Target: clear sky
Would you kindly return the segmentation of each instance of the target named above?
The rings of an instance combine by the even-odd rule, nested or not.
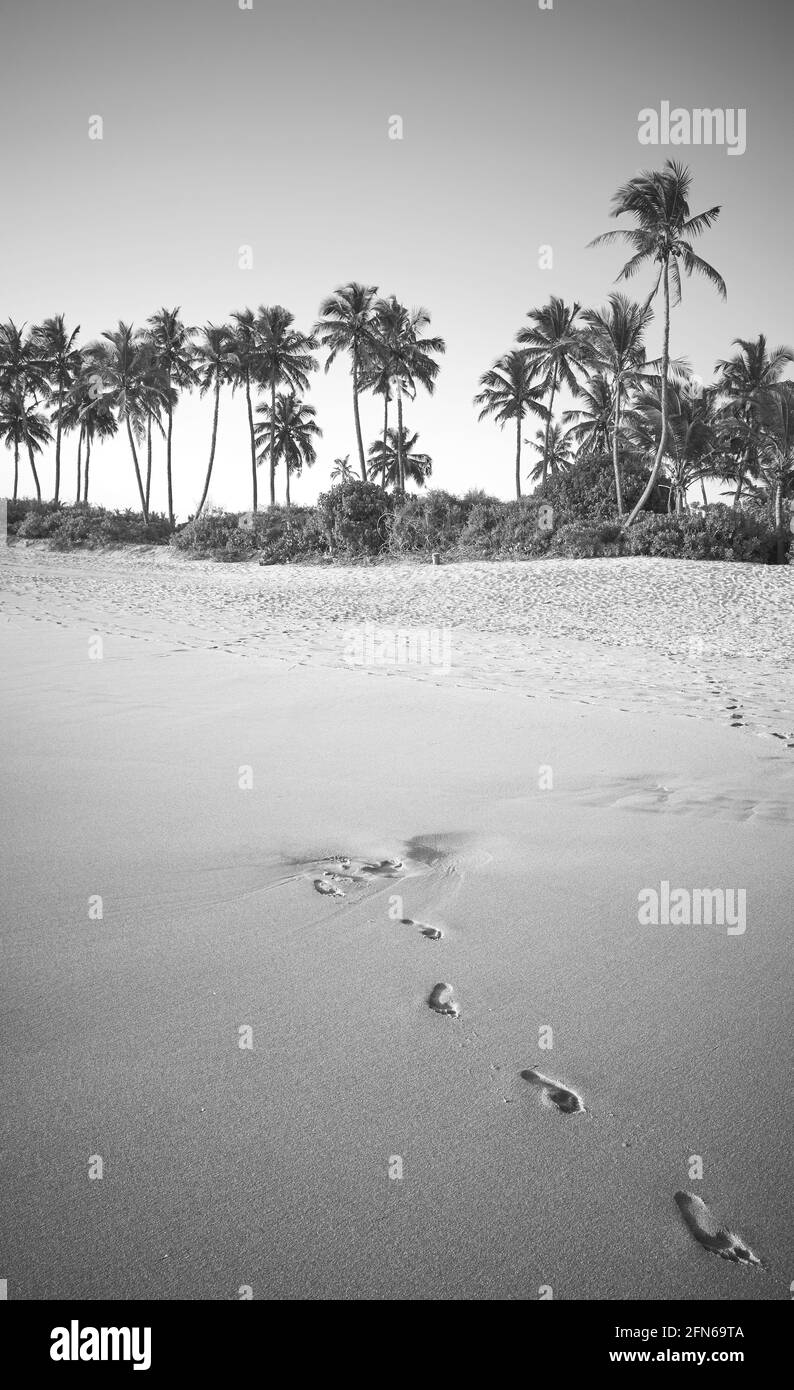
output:
[[[0,317],[32,322],[61,311],[89,340],[122,318],[140,325],[159,305],[180,305],[188,323],[219,322],[244,305],[283,303],[308,330],[326,293],[353,277],[427,309],[448,346],[435,396],[412,405],[405,416],[434,460],[433,484],[460,492],[477,485],[507,498],[512,493],[513,439],[490,424],[478,424],[472,402],[479,375],[512,344],[528,310],[556,294],[593,306],[603,303],[622,261],[620,250],[586,250],[587,241],[609,226],[610,195],[634,171],[680,156],[694,171],[693,209],[722,203],[722,218],[697,247],[728,282],[726,305],[703,280],[684,282],[684,304],[674,312],[671,348],[707,380],[734,337],[766,332],[771,343],[794,340],[790,242],[793,205],[791,72],[794,5],[788,0],[555,0],[549,11],[533,0],[253,0],[250,12],[231,0],[3,0],[0,24],[0,144],[5,198],[0,227]],[[681,107],[747,108],[748,145],[740,158],[719,147],[647,148],[638,143],[638,112],[666,100]],[[324,431],[316,467],[293,485],[293,501],[310,501],[326,485],[335,456],[355,453],[349,378],[342,362],[313,381],[311,397]],[[227,394],[223,398],[212,502],[237,509],[250,502],[244,398]],[[175,423],[175,497],[184,518],[200,496],[209,444],[211,401],[182,402]],[[92,460],[92,500],[120,506],[136,504],[129,448],[122,439],[97,449]],[[378,434],[382,403],[366,397],[362,408],[366,443]],[[153,505],[164,508],[164,460],[156,455]],[[75,438],[65,444],[66,497],[73,493]],[[87,138],[91,115],[104,119],[103,141]],[[539,246],[553,247],[553,269],[538,268]],[[238,248],[253,247],[253,269],[238,268]],[[388,139],[393,114],[405,122],[402,142]],[[52,490],[51,456],[43,466],[44,489]],[[6,458],[0,484],[8,492],[12,466]],[[631,282],[638,298],[650,285]],[[658,323],[648,348],[658,350]]]

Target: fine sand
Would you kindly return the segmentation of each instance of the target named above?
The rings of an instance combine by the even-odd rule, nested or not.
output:
[[[10,1298],[280,1298],[558,1298],[789,1299],[792,1228],[787,1121],[794,808],[794,570],[642,560],[344,568],[224,566],[159,551],[75,557],[17,544],[0,552],[2,667],[4,1053],[2,1269]],[[746,892],[746,931],[722,925],[639,925],[638,894],[662,885]]]

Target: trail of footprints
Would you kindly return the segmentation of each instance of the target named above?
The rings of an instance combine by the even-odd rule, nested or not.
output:
[[[741,1237],[724,1226],[700,1196],[679,1190],[673,1197],[691,1236],[707,1251],[733,1263],[766,1268],[765,1261],[755,1254]],[[321,862],[334,865],[313,878],[313,886],[322,896],[345,897],[350,888],[384,878],[393,879],[399,877],[403,868],[401,861],[386,859],[377,862],[355,861],[348,855],[331,855]],[[563,1115],[586,1114],[583,1096],[558,1080],[544,1075],[535,1068],[528,1068],[520,1072],[521,1078],[537,1090],[542,1104]],[[452,984],[442,981],[433,986],[426,1000],[428,1007],[437,1014],[460,1019],[460,1007]],[[425,939],[437,942],[445,937],[442,929],[402,917],[401,925],[415,927]]]

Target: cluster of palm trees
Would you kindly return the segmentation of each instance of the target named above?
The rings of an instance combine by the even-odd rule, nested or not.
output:
[[[589,456],[612,454],[616,511],[630,526],[657,486],[666,487],[671,511],[687,509],[689,488],[699,482],[706,503],[705,479],[731,481],[737,506],[744,490],[773,503],[777,527],[782,527],[784,498],[794,490],[792,419],[794,384],[782,378],[794,356],[790,347],[769,348],[765,338],[733,340],[734,355],[715,364],[716,380],[706,387],[693,376],[685,360],[670,358],[670,308],[681,299],[681,275],[701,274],[724,299],[727,287],[717,270],[695,253],[692,242],[717,221],[719,206],[693,216],[689,207],[691,176],[683,165],[668,160],[662,170],[638,174],[615,192],[611,215],[629,217],[632,223],[601,235],[589,245],[627,244],[632,254],[617,278],[627,280],[649,265],[655,280],[647,299],[637,304],[621,293],[610,294],[606,307],[591,311],[553,296],[545,306],[528,311],[529,324],[518,331],[517,346],[500,358],[482,377],[475,404],[503,428],[509,421],[516,431],[515,486],[520,499],[524,418],[533,414],[543,423],[531,445],[537,460],[529,476],[536,480],[566,471]],[[625,518],[620,464],[630,458],[651,463],[647,485]],[[663,297],[662,357],[649,361],[644,343],[657,295]],[[576,403],[555,421],[553,405],[564,387]]]
[[[304,398],[321,349],[326,351],[326,372],[340,354],[348,359],[360,476],[403,490],[409,478],[423,483],[432,468],[428,456],[415,452],[416,438],[404,425],[404,405],[420,387],[432,393],[445,345],[442,338],[429,335],[430,315],[425,309],[409,310],[393,296],[380,297],[377,287],[351,283],[337,289],[322,305],[313,331],[305,333],[296,328],[293,314],[280,305],[235,311],[227,323],[196,328],[185,325],[178,308],[158,310],[141,330],[123,322],[82,347],[78,345],[79,328],[69,329],[62,314],[26,329],[10,321],[0,324],[0,438],[14,453],[14,498],[18,496],[20,455],[27,455],[38,500],[42,500],[36,458],[55,440],[55,502],[60,500],[63,435],[77,433],[77,502],[87,502],[91,451],[96,443],[123,431],[127,437],[142,513],[148,522],[152,479],[153,440],[163,439],[169,522],[175,524],[172,459],[174,414],[182,393],[195,389],[213,400],[208,463],[197,516],[206,503],[215,462],[221,394],[225,388],[244,392],[249,430],[253,511],[258,509],[257,466],[268,464],[270,503],[275,505],[277,468],[284,465],[287,506],[290,502],[290,478],[316,462],[315,441],[321,434],[314,409]],[[383,433],[365,456],[358,401],[365,390],[383,397]],[[389,407],[396,402],[397,429],[389,426]],[[352,475],[347,459],[341,474],[343,479]]]
[[[197,514],[205,507],[214,466],[223,389],[244,392],[248,423],[253,511],[258,507],[257,467],[268,465],[270,505],[275,504],[277,470],[283,463],[288,507],[291,479],[316,461],[316,441],[321,434],[314,409],[304,398],[324,350],[326,373],[340,356],[349,368],[359,477],[404,492],[408,481],[423,487],[433,467],[404,420],[405,405],[422,389],[432,394],[446,343],[431,333],[427,310],[411,310],[375,287],[351,281],[327,297],[309,334],[297,329],[292,313],[280,305],[236,311],[227,323],[188,327],[177,309],[161,308],[141,330],[122,322],[82,348],[61,315],[28,329],[0,323],[0,437],[14,453],[14,498],[18,490],[20,455],[27,455],[38,499],[42,496],[35,458],[55,440],[55,501],[60,497],[63,435],[77,433],[77,501],[87,501],[92,447],[122,430],[127,436],[142,513],[149,520],[154,439],[163,439],[169,520],[174,525],[172,454],[175,409],[183,393],[194,389],[212,399],[209,457]],[[643,303],[615,291],[602,308],[588,310],[557,297],[530,311],[513,347],[482,376],[475,400],[480,415],[515,428],[515,488],[521,498],[523,431],[529,414],[542,422],[530,446],[537,457],[529,477],[542,482],[595,455],[612,454],[616,513],[630,526],[656,487],[667,488],[670,509],[685,510],[692,485],[717,478],[732,483],[735,506],[748,494],[771,500],[781,526],[784,500],[794,489],[791,424],[794,384],[783,378],[794,357],[788,346],[769,348],[765,338],[734,340],[734,355],[717,363],[714,383],[704,387],[682,358],[670,357],[670,308],[680,301],[682,276],[701,275],[725,298],[724,279],[692,247],[720,216],[718,205],[693,215],[688,204],[692,177],[683,165],[668,159],[662,170],[640,173],[616,191],[611,214],[630,222],[595,238],[591,246],[626,243],[631,253],[618,278],[626,281],[650,266],[654,282]],[[365,453],[359,398],[367,391],[383,398],[383,431]],[[647,485],[625,517],[622,474],[629,459],[649,464]],[[649,360],[644,343],[659,297],[663,310],[662,356]],[[335,461],[332,482],[349,481],[357,475],[349,455]],[[558,410],[565,392],[574,408]]]

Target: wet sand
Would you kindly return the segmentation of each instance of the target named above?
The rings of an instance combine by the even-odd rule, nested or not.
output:
[[[787,1027],[794,771],[789,663],[793,573],[656,561],[309,570],[187,563],[170,555],[63,556],[14,546],[1,554],[3,660],[5,1105],[3,1250],[9,1297],[238,1298],[241,1286],[270,1298],[535,1298],[549,1285],[555,1298],[788,1299],[791,1223],[784,1104],[791,1061]],[[638,893],[661,884],[746,890],[747,928],[638,924]],[[350,664],[349,635],[367,624],[451,631],[449,668]],[[721,1229],[738,1235],[765,1267],[719,1255]],[[431,1007],[435,986],[450,985],[454,1011]],[[681,1191],[698,1196],[716,1216],[713,1229]]]

